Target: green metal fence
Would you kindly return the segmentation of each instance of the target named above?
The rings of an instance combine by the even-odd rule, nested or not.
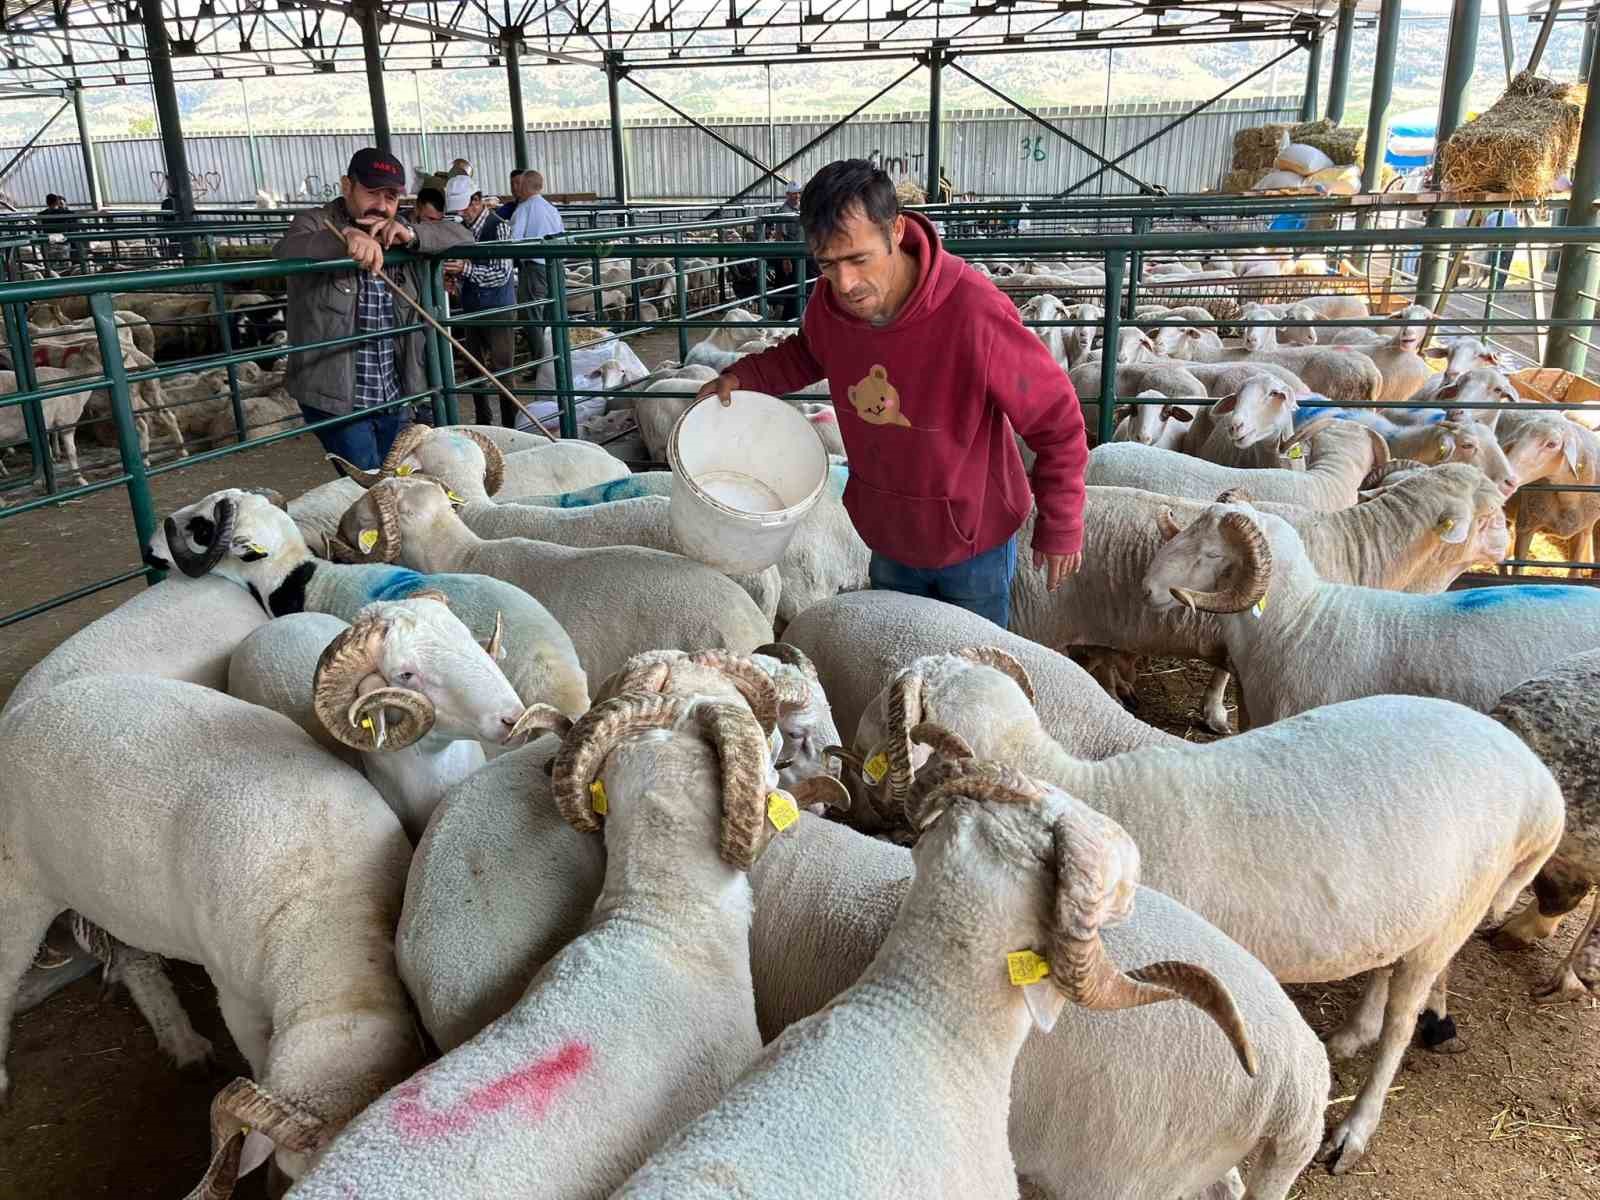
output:
[[[33,462],[32,474],[0,478],[11,505],[0,510],[0,539],[29,521],[47,522],[52,506],[113,488],[126,487],[138,544],[128,546],[128,569],[61,594],[6,603],[2,626],[140,576],[139,549],[157,525],[150,480],[309,433],[303,425],[257,436],[246,423],[241,378],[249,364],[283,355],[276,347],[234,347],[229,342],[226,302],[230,289],[246,286],[277,291],[294,275],[353,269],[340,262],[216,262],[173,269],[2,283],[0,301],[19,390],[0,397],[0,427],[16,409],[23,414],[21,445]],[[542,263],[549,282],[547,299],[474,314],[448,313],[442,259],[426,262],[418,300],[455,331],[498,325],[550,333],[544,355],[523,352],[499,375],[526,404],[546,406],[558,418],[562,436],[574,436],[583,399],[642,395],[637,389],[582,389],[573,379],[570,356],[575,331],[605,327],[596,345],[664,339],[680,361],[706,332],[728,325],[727,313],[741,305],[757,313],[757,327],[790,328],[811,282],[803,246],[766,238],[788,235],[787,217],[765,212],[678,225],[625,224],[540,243],[498,243],[460,248],[453,257]],[[1166,197],[1087,214],[1087,206],[1029,210],[1031,218],[1123,223],[1105,232],[951,239],[948,249],[996,272],[1001,265],[1066,259],[1098,263],[1104,277],[1078,290],[1105,310],[1096,323],[1105,346],[1117,346],[1119,330],[1151,295],[1215,306],[1210,328],[1237,330],[1239,301],[1346,288],[1372,298],[1404,299],[1405,278],[1395,262],[1408,253],[1493,253],[1534,243],[1544,251],[1586,244],[1584,231],[1538,229],[1384,228],[1265,230],[1252,224],[1267,213],[1235,200],[1190,208]],[[137,387],[216,368],[227,372],[226,400],[234,426],[229,442],[177,457],[154,446],[149,462],[140,451]],[[216,349],[128,370],[114,317],[117,293],[173,290],[210,293],[219,334]],[[51,456],[44,402],[87,389],[104,392],[114,453],[87,486],[63,488]],[[28,325],[29,307],[86,295],[100,367],[44,382],[36,372]],[[1152,278],[1156,265],[1263,248],[1285,261],[1320,254],[1339,274],[1166,284]],[[1443,308],[1438,332],[1491,332],[1512,352],[1533,363],[1530,334],[1589,323],[1541,314],[1479,311],[1479,296],[1466,289]],[[448,343],[429,327],[407,323],[405,330],[421,328],[427,343],[428,388],[397,403],[426,405],[435,423],[455,422],[464,399],[491,391],[489,384],[459,373]],[[1099,395],[1082,398],[1098,405],[1097,436],[1108,441],[1117,404],[1141,402],[1115,395],[1115,372],[1108,372]],[[1149,232],[1169,211],[1179,217],[1239,218],[1235,227]],[[779,262],[792,263],[794,282],[780,287],[767,271]],[[244,462],[239,482],[269,483]],[[1329,327],[1377,324],[1383,313],[1365,321],[1322,322]],[[1543,405],[1557,410],[1582,407],[1571,400]],[[581,267],[592,272],[586,283],[568,275]],[[362,339],[349,336],[318,345],[349,345]],[[930,210],[941,221],[955,218],[946,210]],[[1506,309],[1506,279],[1496,303]]]

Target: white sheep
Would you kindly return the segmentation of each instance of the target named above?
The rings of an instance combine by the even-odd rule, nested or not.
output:
[[[557,509],[538,505],[502,504],[492,497],[500,490],[505,460],[492,441],[469,430],[434,430],[415,424],[400,433],[377,472],[348,467],[351,476],[366,487],[383,478],[419,472],[436,481],[461,500],[456,509],[463,523],[477,536],[494,539],[518,537],[573,547],[634,546],[676,553],[680,551],[671,530],[666,500],[653,498],[574,510]],[[777,611],[781,590],[781,575],[775,566],[753,575],[731,577],[747,592],[770,623]]]
[[[1495,427],[1495,435],[1511,469],[1521,482],[1535,482],[1549,479],[1565,471],[1575,480],[1581,463],[1587,458],[1592,435],[1560,413],[1530,410],[1505,412]]]
[[[1000,769],[972,770],[931,790],[925,800],[938,814],[913,853],[916,869],[898,915],[872,962],[826,1009],[785,1029],[709,1112],[687,1124],[614,1194],[617,1200],[709,1200],[735,1194],[755,1200],[799,1200],[803,1197],[1017,1196],[1007,1123],[1014,1063],[1032,1026],[1049,1033],[1068,1000],[1091,1010],[1120,1010],[1181,998],[1204,1010],[1225,1033],[1248,1072],[1255,1074],[1256,1056],[1227,987],[1202,967],[1173,961],[1123,974],[1101,941],[1101,930],[1126,920],[1136,900],[1139,853],[1125,832],[1073,798]],[[1047,959],[1049,972],[1020,986],[1006,964],[1019,953]],[[890,1146],[858,1136],[869,1115],[901,1131]],[[782,1111],[787,1135],[774,1140],[771,1121]],[[1301,1138],[1308,1158],[1315,1141]]]
[[[1374,430],[1358,424],[1330,419],[1326,424],[1314,423],[1300,427],[1292,444],[1279,443],[1286,455],[1299,445],[1310,444],[1311,464],[1303,473],[1270,468],[1246,469],[1221,466],[1183,454],[1134,443],[1112,443],[1096,447],[1090,454],[1085,482],[1098,485],[1135,487],[1162,494],[1207,500],[1236,487],[1259,499],[1325,510],[1347,507],[1357,502],[1362,481],[1375,469],[1390,461],[1387,445]]]
[[[1566,541],[1569,561],[1594,562],[1597,544],[1596,531],[1600,526],[1600,491],[1531,491],[1523,490],[1508,503],[1508,513],[1516,528],[1514,558],[1528,558],[1533,536],[1540,532]],[[1570,457],[1564,450],[1562,462],[1543,479],[1548,485],[1600,486],[1600,436],[1567,418],[1572,430],[1568,437],[1573,448]],[[1526,568],[1515,568],[1520,574]]]
[[[1293,470],[1305,470],[1305,448],[1295,440],[1294,415],[1298,406],[1290,390],[1272,377],[1264,374],[1252,376],[1237,392],[1219,399],[1214,405],[1201,407],[1183,432],[1177,450],[1220,465],[1241,468],[1263,468],[1286,467]]]
[[[1594,740],[1600,729],[1600,654],[1592,651],[1565,659],[1503,695],[1490,714],[1517,734],[1537,753],[1561,785],[1567,808],[1566,832],[1554,855],[1532,883],[1536,900],[1500,929],[1493,941],[1498,948],[1521,946],[1554,935],[1565,915],[1577,908],[1600,878],[1600,792],[1594,767]],[[1555,977],[1540,993],[1581,1000],[1600,984],[1600,901],[1597,897],[1589,919]]]
[[[1167,541],[1146,571],[1145,602],[1157,608],[1184,606],[1217,613],[1249,721],[1263,725],[1312,708],[1352,698],[1387,693],[1447,698],[1487,712],[1507,690],[1567,656],[1600,647],[1600,593],[1585,587],[1538,585],[1475,588],[1436,596],[1421,596],[1325,582],[1319,578],[1296,531],[1283,520],[1243,505],[1213,505],[1183,531],[1166,524]],[[1504,519],[1492,514],[1486,521],[1504,553]],[[1476,531],[1455,522],[1440,535],[1465,541]]]
[[[597,705],[574,726],[556,760],[552,790],[558,811],[580,832],[606,831],[607,869],[601,896],[586,930],[540,970],[516,1005],[482,1032],[373,1105],[351,1124],[294,1192],[298,1200],[342,1200],[355,1190],[378,1191],[387,1197],[502,1197],[510,1179],[522,1179],[550,1200],[607,1195],[679,1125],[710,1106],[759,1050],[748,954],[751,893],[745,874],[788,817],[782,816],[764,735],[745,707],[735,702],[627,693]],[[603,1136],[595,1136],[594,1117],[607,1112]]]
[[[341,521],[342,554],[355,561],[401,563],[429,573],[471,572],[512,583],[539,602],[565,630],[586,672],[595,679],[610,676],[634,654],[651,649],[716,647],[742,652],[772,641],[772,626],[741,587],[715,570],[681,556],[635,547],[572,548],[523,538],[482,539],[460,521],[444,488],[423,476],[385,478],[366,491]]]
[[[60,435],[61,445],[69,473],[73,475],[80,486],[87,486],[88,482],[79,464],[76,443],[76,428],[92,394],[87,390],[47,398],[39,401],[46,432]],[[24,406],[8,405],[0,408],[0,444],[26,442],[27,434]],[[76,377],[83,372],[36,365],[34,372],[39,387],[48,387]],[[10,371],[0,371],[0,397],[14,395],[18,390],[17,375]]]
[[[588,683],[570,637],[547,609],[516,586],[485,576],[455,573],[426,576],[388,564],[337,564],[313,557],[290,516],[266,497],[235,488],[210,495],[171,514],[146,547],[145,562],[165,570],[175,566],[192,580],[225,579],[247,592],[266,613],[277,616],[306,611],[323,612],[350,622],[371,602],[401,600],[431,588],[447,597],[454,613],[484,645],[495,639],[503,649],[506,675],[525,704],[549,703],[571,717],[588,708]]]
[[[1468,418],[1464,420],[1443,420],[1431,425],[1402,428],[1387,440],[1392,459],[1407,459],[1432,464],[1451,462],[1469,463],[1477,467],[1509,497],[1517,490],[1520,480],[1500,446],[1492,429]]]
[[[1069,1200],[1088,1191],[1107,1200],[1159,1200],[1201,1192],[1259,1146],[1277,1165],[1263,1159],[1255,1186],[1276,1174],[1285,1188],[1320,1136],[1328,1082],[1327,1056],[1279,985],[1256,960],[1187,909],[1155,891],[1140,888],[1132,918],[1104,935],[1114,961],[1190,960],[1215,974],[1233,996],[1262,1066],[1257,1081],[1246,1080],[1230,1047],[1197,1009],[1141,1009],[1114,1016],[1066,1008],[1052,1034],[1033,1033],[1016,1063],[1010,1107],[1010,1144],[1019,1175],[1046,1200]],[[573,831],[548,802],[547,762],[555,744],[550,739],[497,759],[446,797],[415,856],[396,944],[401,970],[431,1035],[445,1049],[461,1044],[514,1005],[535,972],[580,931],[599,888],[605,862],[595,839]],[[799,822],[771,843],[750,874],[756,904],[749,951],[759,1025],[766,1041],[822,1008],[857,979],[884,942],[912,873],[911,852],[801,811]],[[1258,1190],[1260,1200],[1281,1200],[1284,1191]],[[1161,1065],[1129,1073],[1129,1060]]]
[[[75,679],[8,711],[0,725],[0,751],[8,767],[0,787],[0,850],[9,865],[0,876],[0,1056],[9,1037],[15,987],[52,917],[70,907],[124,944],[203,965],[216,987],[223,1020],[256,1079],[232,1084],[213,1107],[214,1157],[199,1195],[228,1196],[235,1173],[259,1162],[274,1141],[279,1168],[293,1179],[336,1128],[422,1062],[410,1007],[394,966],[391,941],[411,852],[403,831],[380,796],[359,774],[334,761],[287,718],[188,682],[127,674]],[[106,753],[106,730],[116,730],[116,754]],[[0,1065],[0,1095],[9,1081]]]
[[[450,611],[442,593],[423,591],[404,601],[375,603],[360,611],[352,625],[322,614],[300,613],[275,620],[248,637],[234,653],[229,676],[229,694],[283,713],[317,738],[317,727],[341,747],[358,752],[366,774],[415,842],[445,790],[485,764],[484,746],[506,746],[520,739],[525,708],[495,662],[501,646],[482,647]],[[370,698],[381,689],[382,704]],[[329,637],[329,622],[339,626]]]
[[[1267,350],[1225,349],[1216,361],[1277,365],[1294,373],[1315,393],[1326,396],[1340,403],[1365,403],[1377,400],[1383,390],[1384,378],[1373,360],[1351,348],[1336,349],[1313,346],[1300,346]]]
[[[1226,647],[1217,619],[1209,614],[1126,605],[1127,597],[1139,594],[1146,570],[1162,544],[1161,513],[1181,526],[1196,518],[1210,501],[1184,500],[1129,488],[1090,486],[1085,490],[1085,564],[1052,594],[1037,573],[1018,573],[1011,590],[1012,632],[1062,652],[1075,647],[1107,646],[1124,653],[1202,658],[1218,668],[1201,706],[1206,725],[1218,733],[1229,731],[1223,696],[1228,680]],[[1443,591],[1457,576],[1504,544],[1498,528],[1501,500],[1498,490],[1470,465],[1425,469],[1383,488],[1375,498],[1348,508],[1328,512],[1264,504],[1295,526],[1319,575],[1328,581],[1425,593]],[[1446,527],[1472,529],[1469,538],[1452,542],[1439,532]]]
[[[1374,971],[1363,1005],[1329,1043],[1330,1054],[1346,1058],[1378,1040],[1378,1056],[1347,1117],[1331,1132],[1320,1153],[1338,1175],[1361,1159],[1425,1002],[1439,1025],[1447,1015],[1442,974],[1485,913],[1503,913],[1559,843],[1565,813],[1559,787],[1530,750],[1504,728],[1453,703],[1414,697],[1378,696],[1319,709],[1276,726],[1205,745],[1178,744],[1091,763],[1070,756],[1042,730],[1022,668],[987,648],[920,660],[902,672],[862,718],[855,744],[865,763],[885,762],[881,787],[864,776],[857,801],[914,814],[920,740],[942,758],[969,755],[999,762],[1081,798],[1129,831],[1138,843],[1150,883],[1216,924],[1284,982],[1314,982]],[[1303,846],[1319,846],[1317,879],[1308,881]],[[1364,770],[1351,771],[1348,746],[1361,745]]]
[[[1112,437],[1112,441],[1131,441],[1173,450],[1179,449],[1185,428],[1194,418],[1199,406],[1168,404],[1126,405],[1118,407],[1119,420]],[[1139,393],[1139,400],[1167,399],[1162,393],[1151,390]]]

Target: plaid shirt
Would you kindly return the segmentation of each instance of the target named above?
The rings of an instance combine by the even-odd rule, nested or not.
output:
[[[469,265],[466,275],[478,288],[487,291],[501,288],[511,280],[513,272],[511,259],[494,259],[474,262]],[[508,224],[486,205],[476,221],[467,225],[478,242],[504,240]]]
[[[399,399],[401,394],[394,337],[375,337],[359,343],[356,348],[354,407],[359,409],[376,406]],[[396,322],[394,298],[385,282],[376,276],[362,272],[359,277],[356,333],[373,333],[394,329]]]

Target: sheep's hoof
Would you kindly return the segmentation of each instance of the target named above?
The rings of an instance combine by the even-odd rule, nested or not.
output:
[[[1535,998],[1552,1003],[1578,1002],[1590,998],[1591,991],[1569,966],[1561,976],[1540,988],[1535,988],[1533,994]]]
[[[1508,924],[1489,936],[1489,944],[1492,949],[1499,952],[1508,952],[1528,948],[1533,943],[1511,930]]]
[[[209,1073],[216,1060],[215,1048],[210,1040],[193,1031],[175,1038],[174,1044],[167,1048],[179,1072],[193,1076],[203,1076]]]
[[[1211,731],[1221,736],[1230,736],[1233,732],[1232,727],[1225,710],[1220,713],[1205,713],[1204,718],[1204,724]]]
[[[1424,1047],[1433,1052],[1443,1054],[1463,1053],[1467,1048],[1463,1040],[1459,1038],[1453,1017],[1447,1016],[1440,1018],[1431,1010],[1425,1009],[1419,1017],[1417,1030]]]
[[[1364,1156],[1366,1145],[1365,1137],[1357,1134],[1348,1121],[1340,1124],[1324,1142],[1316,1157],[1316,1161],[1325,1164],[1331,1175],[1342,1175],[1351,1170]]]

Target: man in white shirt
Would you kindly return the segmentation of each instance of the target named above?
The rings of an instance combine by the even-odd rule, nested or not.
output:
[[[541,239],[564,233],[564,224],[558,210],[543,197],[544,178],[538,170],[527,170],[516,180],[525,196],[518,204],[511,218],[509,235],[512,240]],[[519,264],[518,299],[524,305],[542,301],[549,295],[545,259],[523,259]],[[545,354],[544,330],[542,324],[543,304],[524,310],[528,321],[525,329],[532,357],[537,360]]]

